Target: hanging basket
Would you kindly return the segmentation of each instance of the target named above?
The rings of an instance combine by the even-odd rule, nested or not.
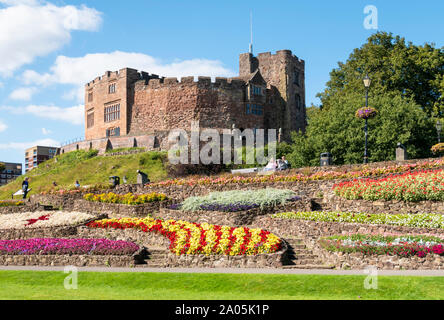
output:
[[[362,119],[370,119],[376,116],[378,112],[377,110],[371,107],[365,107],[358,109],[356,112],[356,117]]]

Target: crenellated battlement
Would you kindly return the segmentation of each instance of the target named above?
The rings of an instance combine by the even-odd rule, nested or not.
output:
[[[286,57],[290,58],[295,59],[299,62],[303,64],[306,62],[295,55],[293,54],[291,50],[280,50],[273,54],[270,52],[257,53],[257,57],[259,60],[264,59],[276,57]]]
[[[223,87],[224,88],[233,88],[237,89],[241,88],[245,85],[245,81],[240,79],[236,79],[223,77],[216,77],[213,82],[211,77],[200,76],[196,78],[193,76],[187,76],[179,79],[175,77],[159,78],[154,78],[147,80],[149,81],[140,80],[135,83],[135,91],[144,90],[150,88],[169,88],[183,86],[201,86],[217,88]]]
[[[95,79],[87,83],[85,86],[87,89],[92,87],[97,84],[103,82],[107,82],[119,79],[123,77],[126,77],[132,82],[140,80],[143,80],[147,82],[151,79],[159,79],[159,76],[155,74],[150,74],[147,72],[129,68],[124,68],[117,71],[107,71],[101,76],[96,77]]]

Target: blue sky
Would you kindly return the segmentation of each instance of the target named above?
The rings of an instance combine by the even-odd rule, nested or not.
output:
[[[112,1],[108,0],[74,1],[0,0],[0,161],[24,162],[24,147],[36,144],[55,144],[78,137],[83,137],[83,85],[105,71],[131,67],[166,76],[208,75],[213,76],[236,76],[238,72],[238,54],[248,51],[250,32],[250,9],[253,15],[255,53],[288,49],[306,61],[306,77],[307,105],[320,103],[314,96],[323,89],[338,61],[345,61],[353,49],[362,45],[371,34],[377,31],[364,29],[364,9],[368,4],[378,8],[378,30],[392,32],[416,44],[432,42],[439,47],[444,46],[444,0],[415,1],[345,0],[339,1],[303,0],[281,1],[198,1],[144,0]]]

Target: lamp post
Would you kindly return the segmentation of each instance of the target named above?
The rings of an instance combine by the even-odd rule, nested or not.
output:
[[[368,120],[369,119],[365,118],[365,145],[364,160],[364,164],[367,164],[368,162],[368,152],[367,148],[368,140]],[[366,90],[366,108],[368,108],[368,94],[371,83],[371,80],[367,73],[363,80],[364,86]]]
[[[440,121],[438,120],[436,124],[436,127],[438,135],[438,143],[442,143],[440,141],[440,134],[442,129],[442,125]]]

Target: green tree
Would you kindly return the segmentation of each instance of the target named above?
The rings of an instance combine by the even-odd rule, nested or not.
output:
[[[323,108],[329,108],[333,102],[331,98],[339,94],[350,92],[362,92],[363,87],[362,80],[367,72],[372,79],[372,86],[371,90],[372,96],[387,92],[393,92],[403,97],[413,98],[415,102],[421,106],[428,116],[442,116],[444,109],[444,48],[435,48],[434,44],[415,45],[410,42],[406,43],[405,39],[399,36],[394,37],[391,33],[379,32],[368,38],[367,42],[360,48],[355,48],[345,63],[339,63],[337,68],[330,73],[331,78],[323,92],[319,94]]]
[[[0,171],[1,173],[4,169],[5,171],[5,164],[0,162]]]
[[[330,97],[330,108],[321,110],[311,110],[307,113],[309,125],[305,134],[299,133],[293,133],[293,150],[288,156],[291,163],[297,167],[319,165],[319,159],[320,153],[329,152],[333,154],[335,164],[354,163],[362,163],[364,152],[364,120],[355,117],[356,110],[362,106],[363,100],[362,95],[355,93],[348,93]],[[379,110],[378,116],[368,121],[369,131],[368,149],[370,154],[370,161],[395,160],[395,151],[398,141],[407,147],[408,154],[412,158],[421,158],[431,156],[430,147],[434,142],[435,134],[433,122],[416,102],[411,98],[404,98],[393,93],[387,93],[370,97],[369,105]]]
[[[379,32],[368,38],[367,42],[360,48],[354,49],[345,63],[340,62],[337,68],[332,71],[324,91],[317,96],[321,99],[321,108],[313,107],[307,108],[307,129],[305,134],[293,133],[292,152],[287,156],[293,165],[297,167],[319,165],[319,157],[321,152],[329,152],[333,154],[335,164],[352,163],[362,163],[364,151],[364,120],[355,118],[355,111],[365,105],[365,90],[363,84],[363,78],[367,72],[372,80],[369,104],[380,112],[377,117],[369,120],[369,138],[368,145],[371,161],[393,160],[395,156],[395,149],[398,142],[405,144],[410,158],[419,158],[431,156],[430,147],[436,142],[435,117],[443,117],[444,109],[444,48],[438,49],[432,44],[415,45],[398,36],[394,37],[391,33]]]

